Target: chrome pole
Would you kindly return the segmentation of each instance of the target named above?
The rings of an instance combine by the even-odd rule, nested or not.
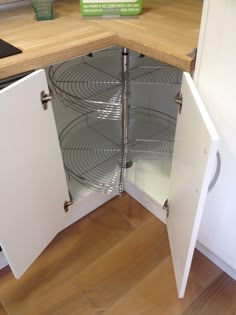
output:
[[[122,124],[122,160],[121,164],[120,187],[120,194],[122,193],[123,189],[123,179],[124,169],[131,166],[132,164],[133,163],[127,161],[128,151],[128,107],[129,85],[129,51],[127,48],[123,48],[122,51],[122,67],[121,71],[122,89],[121,101],[122,105],[122,118],[121,116]]]
[[[129,83],[129,51],[127,48],[123,48],[122,51],[122,134],[123,132],[122,139],[123,151],[125,158],[127,158],[128,148],[127,149],[128,139],[128,103]],[[126,159],[124,162],[126,163]]]

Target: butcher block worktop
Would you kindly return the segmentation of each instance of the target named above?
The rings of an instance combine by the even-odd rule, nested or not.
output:
[[[55,2],[55,19],[50,21],[36,21],[32,7],[0,12],[0,38],[23,50],[22,54],[0,59],[0,79],[20,73],[39,68],[103,48],[111,46],[116,44],[144,54],[190,72],[194,66],[194,60],[187,55],[197,46],[202,6],[202,0],[143,0],[143,7],[142,14],[136,18],[109,19],[89,18],[83,18],[80,13],[78,1],[71,0]]]

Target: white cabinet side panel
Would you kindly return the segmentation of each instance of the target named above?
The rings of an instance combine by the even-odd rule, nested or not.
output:
[[[204,35],[204,41],[198,57],[195,81],[199,92],[213,120],[221,139],[219,149],[221,157],[221,170],[219,178],[214,188],[208,196],[198,239],[204,246],[214,253],[230,266],[236,270],[236,233],[235,224],[236,220],[235,201],[236,187],[235,189],[236,160],[236,146],[235,142],[236,128],[236,112],[235,99],[236,77],[235,78],[236,68],[235,56],[236,48],[236,2],[233,0],[211,0],[209,6],[207,19],[207,23],[202,25]]]

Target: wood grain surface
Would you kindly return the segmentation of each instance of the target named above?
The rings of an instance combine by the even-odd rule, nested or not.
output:
[[[2,303],[0,301],[0,315],[7,315],[7,312],[6,312],[4,307]]]
[[[166,227],[137,202],[128,195],[123,193],[122,198],[117,197],[110,201],[60,233],[20,280],[14,279],[8,267],[0,271],[0,299],[9,315],[120,315],[196,315],[236,315],[236,282],[231,279],[199,252],[195,252],[187,288],[184,299],[178,299],[174,275],[167,238]],[[5,315],[5,309],[0,307],[0,314]]]
[[[23,50],[22,54],[0,59],[0,78],[5,78],[23,72],[40,68],[90,52],[117,44],[131,49],[175,66],[190,72],[194,66],[194,60],[186,55],[197,47],[202,5],[202,1],[196,0],[184,0],[180,1],[172,0],[143,0],[143,10],[141,15],[136,18],[110,19],[83,18],[80,13],[78,0],[64,0],[55,3],[55,19],[50,21],[35,21],[33,9],[29,7],[0,13],[1,31],[0,37]]]

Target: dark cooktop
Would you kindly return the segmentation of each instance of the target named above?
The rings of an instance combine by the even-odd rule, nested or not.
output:
[[[1,39],[0,40],[0,58],[2,58],[17,54],[22,53],[22,50],[21,50],[14,46]]]

